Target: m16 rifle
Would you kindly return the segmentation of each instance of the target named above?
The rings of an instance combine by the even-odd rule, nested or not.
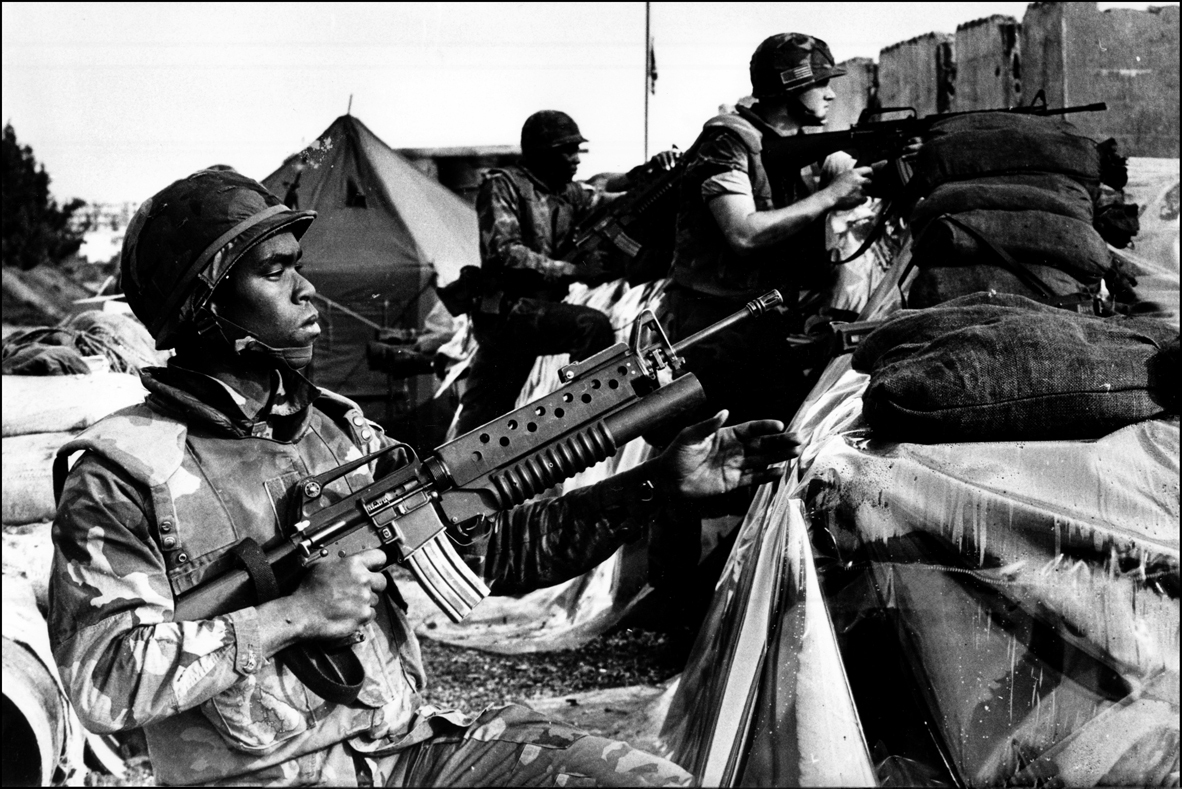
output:
[[[454,621],[461,621],[490,591],[455,552],[448,535],[477,533],[486,517],[522,502],[612,455],[626,442],[679,420],[704,403],[704,392],[693,373],[673,379],[685,349],[738,322],[762,315],[783,302],[774,289],[725,319],[680,342],[670,344],[651,310],[645,310],[634,324],[630,343],[620,343],[560,370],[560,389],[440,446],[424,461],[406,444],[396,444],[295,484],[300,516],[289,537],[265,554],[256,546],[241,555],[247,568],[230,571],[177,597],[175,611],[176,620],[206,619],[258,603],[259,574],[273,597],[293,592],[308,567],[331,556],[345,557],[374,547],[383,549],[391,563],[405,563],[431,598]],[[394,469],[367,486],[327,506],[318,506],[326,485],[358,468],[379,461],[393,463]],[[658,338],[648,347],[640,344],[646,328]]]
[[[856,157],[859,167],[885,160],[897,163],[900,185],[905,185],[910,174],[902,155],[912,140],[925,137],[934,124],[951,118],[982,114],[1016,114],[1040,116],[1055,116],[1086,112],[1106,111],[1107,106],[1104,102],[1056,108],[1048,107],[1043,91],[1039,91],[1032,103],[1025,106],[936,114],[920,117],[913,107],[888,107],[863,110],[857,124],[844,131],[826,132],[788,136],[764,135],[762,157],[765,168],[770,172],[792,172],[797,171],[838,151],[844,151]],[[905,117],[886,120],[880,118],[901,113]]]
[[[689,157],[683,156],[672,169],[654,174],[622,196],[606,203],[591,214],[575,229],[570,242],[560,253],[560,258],[574,262],[595,261],[610,278],[625,277],[633,285],[666,277],[672,260],[674,246],[678,193]]]

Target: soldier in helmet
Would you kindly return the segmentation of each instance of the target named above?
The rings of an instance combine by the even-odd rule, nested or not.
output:
[[[768,173],[761,160],[762,140],[768,135],[794,135],[824,124],[834,96],[829,80],[843,75],[825,42],[812,36],[792,33],[773,35],[758,46],[749,65],[755,105],[709,119],[689,157],[679,199],[672,285],[667,292],[665,326],[673,340],[681,339],[737,310],[748,300],[777,287],[789,307],[782,321],[766,320],[727,332],[686,352],[687,367],[697,373],[713,404],[728,407],[736,421],[756,414],[790,419],[804,394],[799,365],[788,356],[785,337],[822,303],[833,274],[826,255],[823,219],[829,210],[853,207],[862,201],[871,177],[870,167],[855,167],[851,156],[841,152],[794,173]]]
[[[311,283],[302,275],[300,239],[316,214],[290,209],[258,183],[232,171],[206,170],[171,184],[142,205],[129,226],[122,253],[122,277],[129,304],[163,349],[176,350],[167,365],[142,371],[147,400],[103,419],[63,447],[54,468],[58,498],[49,612],[50,637],[63,682],[83,723],[97,733],[143,728],[156,777],[162,785],[561,785],[570,779],[602,785],[683,784],[691,777],[670,762],[556,723],[518,706],[491,708],[473,717],[420,706],[424,666],[395,581],[381,569],[386,559],[379,549],[317,562],[303,577],[295,592],[202,621],[174,621],[176,597],[283,541],[293,521],[290,488],[304,475],[322,473],[392,443],[351,401],[316,387],[302,375],[320,331]],[[660,458],[590,488],[499,514],[471,548],[493,593],[514,593],[561,582],[588,569],[646,530],[666,528],[657,517],[672,502],[723,493],[771,474],[768,464],[795,454],[797,442],[775,421],[721,429],[725,414],[687,429]],[[332,680],[307,685],[287,657],[289,647],[354,635],[350,649],[364,673],[347,694]],[[364,466],[325,486],[322,498],[328,505],[374,480]]]
[[[615,343],[615,333],[606,315],[590,307],[562,303],[570,283],[587,277],[587,269],[567,260],[573,250],[567,249],[575,228],[603,200],[628,189],[642,170],[668,169],[676,162],[673,152],[661,152],[648,163],[625,174],[604,174],[593,179],[594,184],[575,182],[582,144],[586,142],[573,118],[558,110],[540,110],[526,119],[521,132],[521,164],[489,171],[479,189],[477,202],[484,295],[472,317],[479,346],[468,374],[458,426],[460,434],[471,430],[512,409],[538,355],[570,354],[571,361],[579,361]]]

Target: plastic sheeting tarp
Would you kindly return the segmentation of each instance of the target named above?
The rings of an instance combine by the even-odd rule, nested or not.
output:
[[[1130,248],[1118,252],[1136,266],[1138,283],[1135,290],[1142,299],[1156,302],[1165,306],[1170,313],[1169,321],[1177,327],[1179,323],[1179,208],[1180,159],[1130,158],[1128,162],[1129,181],[1124,190],[1126,201],[1140,205],[1139,217],[1140,229]]]
[[[662,731],[673,756],[708,784],[804,785],[859,783],[846,772],[871,769],[855,703],[835,647],[858,619],[889,609],[900,648],[917,679],[911,690],[933,740],[924,752],[876,752],[879,779],[890,779],[892,764],[911,763],[910,780],[963,781],[978,786],[1025,775],[1060,775],[1070,784],[1152,783],[1178,774],[1178,420],[1142,422],[1096,441],[913,445],[872,442],[860,417],[860,398],[868,377],[848,369],[848,358],[834,362],[799,414],[795,426],[808,439],[797,473],[753,503]],[[785,548],[808,529],[822,562],[827,601],[813,616],[798,600],[820,559]],[[819,727],[830,739],[855,739],[860,747],[805,774],[804,743]],[[810,709],[807,694],[797,694],[795,715],[773,715],[793,685],[825,689]],[[798,565],[796,584],[774,584],[769,580]],[[832,662],[803,665],[803,655],[827,652]],[[833,593],[827,573],[846,573],[840,593]]]
[[[863,435],[856,417],[820,444],[805,483],[813,527],[832,540],[841,563],[863,566],[871,593],[834,603],[837,620],[851,621],[873,609],[892,610],[903,649],[920,678],[915,688],[935,730],[936,744],[958,779],[972,785],[990,785],[1032,768],[1059,775],[1070,785],[1153,784],[1178,770],[1179,508],[1178,419],[1142,422],[1095,441],[1012,442],[926,445],[876,443]]]
[[[779,485],[764,485],[758,492],[742,525],[692,652],[675,691],[660,736],[669,756],[695,774],[703,785],[873,786],[876,780],[818,579],[817,567],[807,539],[807,519],[795,484],[807,455],[788,467]],[[848,366],[836,363],[826,370],[791,426],[810,448],[808,438],[837,428],[857,410],[849,407],[849,396],[860,384],[841,378]]]

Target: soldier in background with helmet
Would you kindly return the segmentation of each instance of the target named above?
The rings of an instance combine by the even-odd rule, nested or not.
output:
[[[511,410],[538,356],[568,353],[572,362],[581,360],[615,343],[615,333],[606,315],[593,308],[562,303],[571,282],[585,280],[595,267],[570,263],[568,247],[576,227],[611,193],[625,192],[643,169],[669,169],[676,161],[674,153],[665,151],[629,173],[598,176],[593,184],[573,181],[580,161],[580,146],[587,141],[570,115],[553,109],[533,113],[524,123],[521,135],[522,163],[488,172],[477,195],[483,296],[472,315],[478,347],[462,397],[458,431],[461,435]]]
[[[824,42],[812,36],[790,33],[774,35],[758,45],[749,66],[755,106],[708,120],[688,159],[680,191],[672,281],[666,293],[665,327],[673,342],[684,338],[741,308],[744,303],[776,287],[784,295],[786,307],[779,320],[764,319],[725,332],[685,352],[688,368],[699,376],[713,408],[730,408],[732,419],[769,418],[790,419],[806,393],[799,362],[793,360],[785,336],[802,330],[803,318],[823,305],[833,274],[826,251],[823,220],[828,211],[859,205],[872,175],[869,167],[855,168],[852,157],[842,151],[795,173],[768,173],[761,160],[762,138],[773,135],[794,135],[824,124],[834,95],[828,82],[843,73]]]
[[[143,369],[147,400],[102,419],[63,447],[53,468],[58,502],[49,595],[49,636],[64,685],[81,721],[95,733],[143,728],[157,781],[163,785],[565,785],[676,785],[691,780],[678,766],[620,743],[586,734],[516,705],[488,709],[473,717],[419,705],[425,679],[419,647],[381,549],[325,558],[311,565],[294,592],[203,621],[174,621],[176,597],[243,562],[262,578],[259,553],[282,545],[295,521],[291,489],[302,476],[322,473],[394,443],[349,400],[315,387],[303,374],[320,330],[312,285],[300,274],[300,239],[316,213],[290,209],[261,185],[235,172],[204,170],[172,184],[142,204],[128,228],[120,261],[128,303],[162,349],[176,349],[167,366]],[[725,413],[686,429],[660,457],[589,488],[497,514],[464,550],[495,595],[520,593],[578,576],[648,530],[672,530],[661,515],[680,501],[713,496],[778,475],[767,466],[796,454],[797,442],[776,421],[721,429]],[[345,638],[363,676],[350,683],[303,672],[288,648]],[[366,465],[324,486],[323,506],[331,505],[375,479]]]

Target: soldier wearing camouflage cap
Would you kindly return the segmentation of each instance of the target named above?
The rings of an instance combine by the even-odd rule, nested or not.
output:
[[[472,317],[478,346],[462,397],[458,429],[462,434],[512,409],[538,355],[569,354],[571,361],[579,361],[615,343],[615,333],[606,315],[593,308],[562,303],[571,283],[603,274],[593,267],[572,262],[571,238],[575,229],[599,204],[628,189],[644,165],[626,174],[603,174],[586,183],[573,181],[580,162],[581,146],[587,142],[573,118],[559,110],[541,110],[528,117],[521,130],[521,164],[488,171],[479,189],[476,205],[480,232],[481,269],[484,293]],[[671,153],[661,153],[647,165],[652,169],[668,169],[676,160]]]
[[[290,209],[261,185],[232,171],[200,171],[167,187],[143,204],[129,227],[123,250],[123,278],[129,303],[163,347],[177,350],[166,366],[141,372],[148,399],[99,421],[61,448],[53,469],[57,502],[49,617],[50,638],[64,684],[82,722],[95,733],[143,729],[156,778],[161,785],[434,785],[461,780],[477,785],[560,785],[572,777],[602,785],[685,785],[691,776],[665,760],[548,720],[521,706],[494,707],[474,716],[419,706],[425,679],[419,648],[382,550],[316,561],[293,593],[203,621],[175,621],[176,599],[250,556],[248,539],[266,550],[283,542],[293,523],[291,488],[302,476],[324,472],[394,443],[349,400],[316,387],[302,373],[320,331],[312,284],[302,274],[300,238],[316,215]],[[464,550],[495,593],[517,593],[561,582],[590,568],[658,521],[660,502],[719,494],[767,475],[767,464],[793,454],[796,443],[777,422],[723,429],[718,418],[687,429],[661,458],[580,492],[501,513]],[[365,675],[347,695],[305,685],[282,652],[290,646],[357,635],[350,650]],[[363,466],[325,486],[322,500],[329,505],[373,481],[371,468]]]
[[[803,319],[824,304],[834,275],[825,248],[824,219],[831,210],[853,207],[863,200],[871,168],[855,168],[852,158],[842,152],[793,173],[767,173],[760,155],[764,137],[794,135],[824,123],[835,95],[829,81],[844,74],[824,41],[809,35],[787,32],[766,38],[754,52],[749,66],[754,104],[708,120],[686,163],[687,171],[680,188],[672,284],[666,293],[666,329],[675,342],[739,309],[746,301],[773,288],[779,288],[790,308],[780,321],[759,321],[722,333],[686,352],[687,367],[697,373],[713,405],[731,408],[733,419],[760,417],[791,418],[805,392],[800,363],[789,355],[785,335],[800,330]]]

